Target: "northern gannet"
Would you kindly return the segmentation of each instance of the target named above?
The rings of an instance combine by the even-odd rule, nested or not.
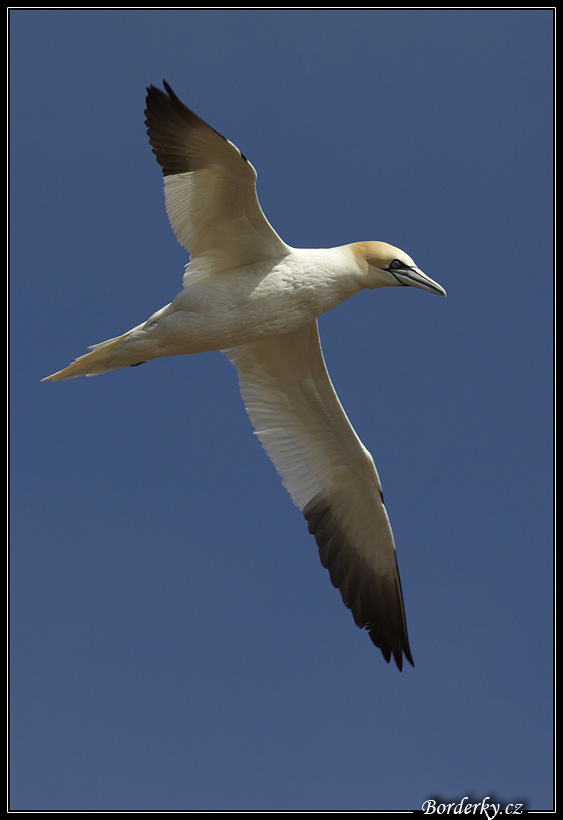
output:
[[[237,367],[241,393],[254,429],[296,505],[301,509],[319,548],[320,559],[360,628],[365,628],[388,663],[392,654],[400,671],[404,656],[412,663],[394,541],[374,460],[357,436],[340,403],[325,366],[317,326],[318,317],[365,288],[408,285],[446,296],[444,289],[423,273],[406,253],[384,242],[359,242],[328,249],[296,249],[288,246],[268,223],[256,195],[256,170],[240,151],[183,104],[165,81],[165,92],[149,85],[145,109],[148,138],[163,172],[166,211],[177,239],[191,254],[183,279],[183,289],[174,300],[143,323],[120,336],[91,347],[91,352],[43,380],[57,381],[82,375],[91,376],[139,364],[158,357],[219,350]]]

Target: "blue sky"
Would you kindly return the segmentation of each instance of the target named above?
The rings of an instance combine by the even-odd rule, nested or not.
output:
[[[11,588],[12,808],[23,810],[412,810],[429,798],[516,801],[538,810],[552,808],[552,14],[550,10],[20,10],[11,11]],[[261,207],[284,240],[295,247],[328,247],[359,240],[384,240],[402,248],[449,293],[446,300],[410,287],[361,293],[319,320],[325,358],[343,405],[378,467],[395,536],[414,662],[399,674],[356,627],[319,561],[316,545],[252,432],[237,387],[235,370],[220,353],[164,359],[101,377],[41,384],[39,380],[98,343],[141,322],[178,293],[187,255],[176,241],[165,215],[160,170],[150,149],[143,121],[145,87],[166,79],[183,101],[238,146],[257,168]]]

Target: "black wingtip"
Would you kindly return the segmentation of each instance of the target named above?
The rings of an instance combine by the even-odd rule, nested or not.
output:
[[[347,541],[347,534],[342,528],[328,498],[320,493],[308,502],[302,510],[310,531],[317,541],[321,563],[329,570],[331,582],[340,592],[345,606],[351,610],[356,626],[367,629],[372,643],[380,650],[388,665],[393,657],[399,670],[403,668],[403,654],[414,668],[414,664],[410,650],[398,567],[394,576],[390,578],[372,570],[367,562]]]
[[[173,99],[178,99],[168,83],[163,78],[163,84],[164,88],[172,100]]]
[[[414,668],[415,665],[410,652],[407,647],[403,647],[398,653],[394,653],[394,658],[398,668],[402,673],[403,665],[403,652],[406,659],[411,665]]]
[[[377,642],[373,632],[369,632],[370,638],[374,644],[381,652],[385,661],[389,664],[392,658],[393,658],[399,671],[402,672],[403,668],[403,655],[413,668],[415,666],[407,639],[407,643],[402,643],[392,647],[387,644],[384,647]]]
[[[164,80],[162,80],[165,91],[163,91],[157,86],[150,84],[146,87],[147,100],[149,96],[166,96],[168,93],[169,98],[174,100],[178,100],[178,98],[168,83]]]

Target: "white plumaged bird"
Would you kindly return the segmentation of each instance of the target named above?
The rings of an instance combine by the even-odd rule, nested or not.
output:
[[[57,381],[82,375],[91,376],[139,364],[158,357],[220,350],[237,368],[241,393],[256,433],[316,539],[321,560],[359,627],[366,629],[388,663],[392,655],[401,670],[404,656],[412,663],[394,541],[373,459],[354,431],[338,399],[325,366],[317,326],[318,317],[361,290],[407,284],[445,297],[444,289],[423,273],[406,253],[384,242],[359,242],[328,249],[295,249],[284,243],[266,219],[256,196],[256,171],[240,151],[183,104],[164,81],[166,93],[150,85],[147,91],[146,125],[150,143],[163,172],[166,210],[177,239],[190,253],[181,291],[171,303],[152,315],[147,321],[118,337],[96,345],[68,367],[46,378]]]

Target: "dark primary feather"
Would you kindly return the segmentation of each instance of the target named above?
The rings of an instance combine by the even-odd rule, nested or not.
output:
[[[187,135],[200,133],[201,137],[193,142],[204,144],[205,137],[214,139],[219,138],[226,143],[228,141],[180,101],[167,83],[163,81],[167,94],[152,85],[147,88],[146,109],[145,109],[147,132],[153,152],[162,168],[164,176],[199,170],[206,165],[206,152],[202,150],[199,156],[192,142],[188,146]]]
[[[351,611],[358,627],[367,629],[372,641],[381,651],[388,663],[392,654],[399,669],[402,670],[403,656],[414,666],[408,640],[403,600],[398,568],[394,580],[374,572],[363,557],[349,547],[345,533],[341,530],[338,520],[333,514],[328,500],[320,493],[305,506],[303,513],[308,523],[309,532],[315,536],[322,565],[328,569],[333,586],[339,589],[344,603]]]

